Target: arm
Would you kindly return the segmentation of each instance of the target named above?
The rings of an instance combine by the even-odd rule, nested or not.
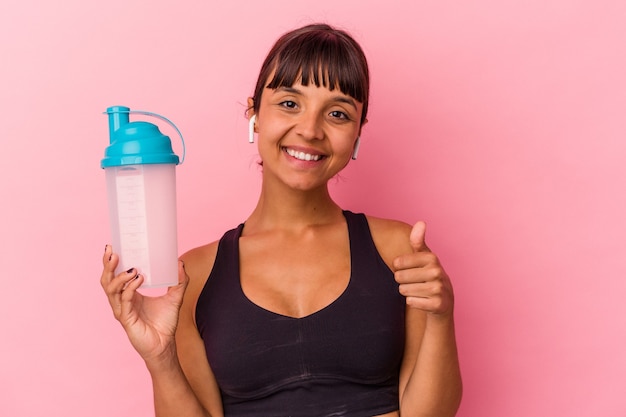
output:
[[[400,393],[401,415],[412,416],[454,416],[460,404],[462,390],[462,386],[456,346],[453,317],[431,317],[408,306],[407,311],[407,336],[404,359],[401,370],[400,381]]]
[[[134,347],[144,360],[152,378],[154,394],[156,416],[161,417],[173,416],[206,417],[211,416],[196,396],[183,371],[178,358],[175,337],[183,296],[189,284],[189,278],[185,272],[182,261],[179,265],[179,285],[169,288],[165,295],[158,297],[146,297],[136,291],[143,282],[143,277],[133,270],[114,276],[114,272],[119,260],[108,245],[103,258],[103,270],[101,282],[107,296],[115,317],[122,325]]]
[[[377,219],[371,222],[373,236],[381,254],[392,268],[401,293],[407,299],[405,352],[400,374],[400,414],[404,416],[435,416],[439,417],[454,416],[459,407],[462,391],[462,386],[455,337],[453,314],[453,293],[450,281],[435,255],[429,250],[424,241],[425,224],[419,221],[413,228],[405,224]]]
[[[152,378],[155,410],[155,417],[179,416],[184,417],[212,417],[213,415],[206,410],[197,398],[183,371],[180,363],[177,357],[176,349],[174,347],[168,354],[157,362],[146,362],[149,371]]]
[[[185,265],[185,270],[189,277],[189,285],[182,304],[176,337],[176,344],[178,351],[178,357],[183,371],[189,384],[203,408],[208,411],[208,415],[212,417],[223,417],[223,412],[220,391],[207,359],[205,346],[196,326],[195,313],[197,301],[211,272],[217,251],[217,241],[215,243],[189,251],[181,257]]]

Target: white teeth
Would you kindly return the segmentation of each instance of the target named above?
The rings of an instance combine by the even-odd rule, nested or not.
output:
[[[291,156],[295,158],[300,160],[311,161],[315,161],[319,160],[321,156],[319,155],[314,155],[302,152],[296,151],[290,149],[286,149],[286,152]]]

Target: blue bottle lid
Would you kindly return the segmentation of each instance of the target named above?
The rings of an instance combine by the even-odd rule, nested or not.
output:
[[[109,118],[109,128],[110,144],[105,150],[105,156],[101,161],[101,168],[118,166],[144,164],[179,164],[179,158],[173,151],[170,138],[162,134],[156,125],[142,121],[129,122],[129,114],[134,112],[127,107],[121,106],[108,107],[106,112]],[[153,115],[152,113],[136,111],[137,113]],[[170,122],[161,116],[154,115],[161,118]]]

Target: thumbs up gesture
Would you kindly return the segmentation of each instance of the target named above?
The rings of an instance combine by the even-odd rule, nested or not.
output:
[[[431,314],[444,316],[452,314],[454,299],[451,282],[442,267],[436,255],[430,251],[425,242],[426,223],[419,221],[413,226],[409,238],[413,252],[398,257],[394,260],[395,278],[399,285],[399,292],[406,297],[407,305],[414,308],[419,309]]]

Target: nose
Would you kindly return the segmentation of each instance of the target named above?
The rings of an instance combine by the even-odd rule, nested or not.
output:
[[[299,118],[296,128],[296,133],[303,138],[307,140],[321,140],[324,136],[324,132],[322,126],[322,121],[321,116],[316,112],[311,111],[307,112],[302,112]]]

